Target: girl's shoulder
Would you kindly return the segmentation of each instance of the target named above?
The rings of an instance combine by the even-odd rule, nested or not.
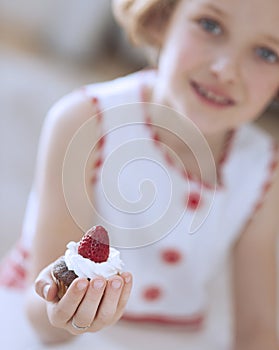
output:
[[[40,141],[39,158],[46,160],[39,164],[51,164],[48,169],[56,168],[58,164],[62,164],[66,153],[72,143],[77,142],[77,148],[85,147],[86,140],[91,144],[95,144],[95,141],[100,139],[100,135],[102,132],[102,123],[100,123],[102,113],[105,109],[131,102],[138,102],[141,98],[141,86],[154,77],[154,71],[148,70],[135,73],[109,81],[83,86],[60,98],[52,107],[49,111],[43,126]]]
[[[60,130],[64,135],[65,131],[65,125],[67,125],[67,129],[73,132],[90,119],[94,125],[94,117],[97,117],[101,110],[125,103],[141,101],[141,87],[154,79],[155,75],[155,70],[143,70],[141,71],[107,81],[90,84],[81,87],[64,96],[56,102],[50,110],[46,119],[46,124],[55,129]],[[98,123],[98,118],[95,118],[95,122]]]
[[[142,100],[142,89],[144,86],[152,84],[154,80],[156,75],[156,71],[151,69],[145,69],[140,71],[116,78],[112,80],[99,83],[90,84],[84,87],[84,91],[88,98],[94,101],[99,100],[99,102],[103,108],[112,107],[118,104],[133,102],[137,102]]]

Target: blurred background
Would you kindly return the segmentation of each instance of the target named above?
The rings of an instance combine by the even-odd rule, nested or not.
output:
[[[146,65],[142,54],[130,46],[126,37],[114,22],[110,7],[110,0],[49,0],[45,1],[31,0],[0,0],[0,70],[1,74],[0,91],[1,116],[0,121],[0,152],[1,156],[0,189],[1,204],[0,213],[0,257],[9,249],[20,235],[24,211],[33,176],[40,130],[46,113],[53,103],[63,95],[84,84],[105,80],[129,73]],[[259,122],[279,139],[279,129],[278,110],[274,105]]]
[[[1,108],[0,131],[1,152],[0,193],[1,202],[0,215],[0,257],[8,250],[20,235],[25,206],[32,181],[36,159],[37,147],[42,124],[48,110],[55,101],[65,94],[84,84],[110,79],[139,69],[145,65],[145,59],[140,51],[131,47],[126,37],[114,21],[111,11],[110,0],[49,0],[45,1],[31,0],[0,0],[0,104]]]

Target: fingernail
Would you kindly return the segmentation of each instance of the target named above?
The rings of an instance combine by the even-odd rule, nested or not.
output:
[[[123,273],[122,275],[121,273],[121,277],[124,279],[125,283],[129,283],[131,280],[131,275],[127,273]]]
[[[126,283],[129,283],[131,280],[131,276],[129,275],[124,277]]]
[[[43,291],[43,295],[45,299],[47,299],[49,288],[50,290],[50,284],[49,286],[48,284],[44,286]]]
[[[122,284],[120,280],[113,280],[112,283],[112,287],[115,289],[119,289],[121,285]]]
[[[94,285],[93,283],[95,289],[102,289],[104,286],[104,281],[100,279],[98,279],[94,281]]]
[[[78,280],[77,287],[79,290],[84,290],[86,288],[87,284],[88,284],[86,280],[80,280],[79,282]]]

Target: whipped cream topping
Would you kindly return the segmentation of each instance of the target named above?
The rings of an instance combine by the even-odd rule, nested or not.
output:
[[[108,278],[119,273],[123,270],[124,265],[120,257],[120,252],[114,248],[110,247],[109,256],[107,262],[97,263],[93,261],[78,254],[78,250],[79,242],[77,243],[72,241],[67,244],[67,249],[65,253],[65,262],[69,270],[73,270],[77,276],[92,279],[98,276],[102,276],[107,279]]]

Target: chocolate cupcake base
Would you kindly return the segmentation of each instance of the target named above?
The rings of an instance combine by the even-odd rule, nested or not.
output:
[[[66,292],[68,290],[67,289],[73,281],[75,279],[78,277],[72,270],[68,270],[68,269],[65,262],[64,256],[63,256],[56,261],[53,266],[52,272],[52,276],[58,287],[58,296],[60,300]]]

